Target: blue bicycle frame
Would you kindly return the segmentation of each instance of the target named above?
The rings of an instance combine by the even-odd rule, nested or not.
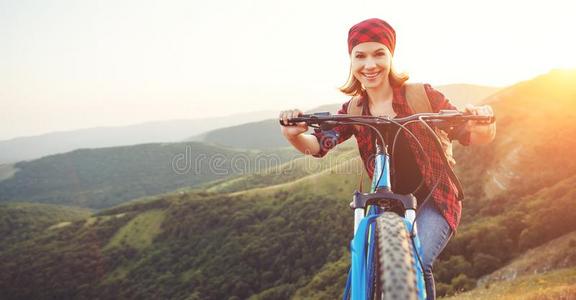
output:
[[[354,230],[355,234],[351,244],[351,268],[349,274],[343,299],[360,300],[370,299],[373,292],[373,283],[376,270],[374,257],[375,253],[375,220],[379,216],[380,210],[377,206],[370,205],[367,214],[364,207],[356,207],[354,211]],[[374,193],[378,190],[386,190],[390,191],[391,186],[390,182],[390,159],[387,151],[377,147],[377,152],[375,158],[375,165],[373,179],[370,192]],[[421,252],[421,247],[416,228],[412,231],[416,224],[414,223],[416,215],[415,209],[407,209],[405,213],[404,221],[407,232],[414,232],[413,240],[415,247],[413,247],[414,257],[417,258]],[[424,278],[422,269],[418,259],[414,259],[414,268],[416,272],[418,294],[418,299],[425,299],[426,295]]]

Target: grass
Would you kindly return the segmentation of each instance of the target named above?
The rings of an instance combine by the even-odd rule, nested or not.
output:
[[[363,168],[359,157],[354,157],[332,165],[328,168],[316,173],[298,179],[275,185],[271,185],[266,187],[254,188],[237,192],[231,193],[230,196],[242,195],[246,197],[251,197],[257,194],[269,196],[279,191],[284,191],[320,194],[327,194],[336,195],[338,198],[351,199],[353,192],[358,186],[360,176],[358,172]],[[364,178],[364,192],[368,191],[370,187],[370,180],[366,175]]]
[[[566,269],[561,269],[541,274],[530,275],[519,277],[512,281],[502,281],[464,293],[447,298],[442,298],[448,300],[470,300],[495,299],[504,300],[529,299],[533,300],[540,299],[576,299],[576,268],[568,268]]]
[[[146,248],[152,244],[153,240],[160,231],[161,229],[161,225],[165,217],[164,211],[160,210],[151,210],[140,214],[134,218],[124,226],[115,234],[104,248],[105,251],[115,247],[129,246],[130,247],[141,250]]]
[[[519,276],[545,272],[552,269],[558,269],[576,267],[576,253],[573,248],[576,244],[576,231],[574,231],[548,242],[543,245],[527,251],[508,265],[495,272],[489,276],[488,281],[499,281],[505,278],[514,278],[511,276]]]
[[[301,288],[296,291],[292,299],[296,300],[307,299],[336,299],[341,297],[347,277],[350,264],[350,259],[349,255],[343,255],[339,260],[325,264],[304,287]]]
[[[305,177],[323,172],[342,164],[358,156],[357,150],[348,146],[339,147],[332,151],[323,159],[319,159],[309,156],[303,155],[295,159],[284,163],[278,166],[273,166],[259,172],[209,184],[206,188],[206,192],[215,192],[230,193],[243,191],[256,188],[264,188],[281,184],[293,182],[299,178]]]
[[[136,261],[131,261],[128,263],[120,266],[116,268],[105,277],[103,281],[104,284],[112,284],[118,281],[123,279],[133,270],[143,263],[143,260],[140,260]]]
[[[56,224],[49,227],[48,230],[51,230],[65,227],[71,225],[72,223],[68,221],[64,222],[61,222]]]

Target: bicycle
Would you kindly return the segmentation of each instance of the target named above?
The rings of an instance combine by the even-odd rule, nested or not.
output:
[[[445,110],[438,113],[421,113],[402,118],[393,119],[386,117],[342,115],[332,115],[326,112],[302,115],[298,117],[289,119],[289,124],[305,122],[308,126],[326,131],[340,125],[356,125],[367,126],[376,131],[377,135],[374,173],[369,193],[354,192],[352,207],[354,211],[354,236],[351,242],[351,266],[343,298],[356,300],[373,299],[426,299],[426,294],[423,270],[420,258],[422,251],[417,233],[416,218],[417,201],[412,193],[406,195],[394,193],[391,189],[390,178],[390,158],[386,143],[390,127],[397,126],[401,130],[406,130],[417,142],[421,150],[426,153],[414,134],[404,126],[410,123],[419,122],[434,135],[437,147],[442,151],[439,139],[431,126],[461,133],[464,123],[469,121],[494,122],[494,117],[467,115],[459,111]],[[424,202],[428,200],[439,182],[431,188]],[[399,136],[397,132],[393,141]],[[285,126],[281,119],[280,124]]]

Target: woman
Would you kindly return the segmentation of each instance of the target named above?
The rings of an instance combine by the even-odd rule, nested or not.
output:
[[[392,159],[392,189],[398,193],[409,193],[414,191],[423,178],[425,185],[415,193],[419,206],[417,218],[418,234],[422,245],[424,269],[428,299],[435,299],[435,289],[432,267],[434,261],[442,251],[457,228],[461,213],[460,193],[448,173],[446,165],[440,158],[441,153],[436,149],[425,149],[430,158],[431,164],[424,159],[415,140],[402,132],[393,148]],[[362,115],[397,117],[404,117],[415,113],[407,103],[404,85],[408,78],[406,74],[399,74],[394,70],[392,60],[394,52],[396,37],[394,29],[385,21],[378,19],[369,19],[356,24],[350,29],[348,37],[348,49],[351,61],[349,79],[341,89],[345,94],[359,98],[357,105],[362,106]],[[334,129],[336,135],[325,136],[319,129],[313,134],[306,134],[308,127],[304,122],[290,126],[281,126],[282,133],[289,142],[302,153],[320,157],[324,156],[330,149],[354,135],[357,139],[359,150],[368,174],[371,178],[374,170],[373,161],[370,157],[374,152],[375,135],[368,127],[340,126]],[[495,135],[495,124],[483,124],[470,122],[458,139],[461,144],[482,144],[491,142]],[[426,95],[434,112],[446,109],[456,109],[444,96],[429,85],[424,85]],[[475,115],[493,116],[491,106],[468,106],[465,111]],[[409,126],[424,145],[433,145],[430,135],[414,124]],[[299,109],[281,111],[279,118],[284,124],[288,124],[289,119],[303,114]],[[339,114],[347,114],[352,99],[342,105]],[[392,144],[392,139],[387,144]]]

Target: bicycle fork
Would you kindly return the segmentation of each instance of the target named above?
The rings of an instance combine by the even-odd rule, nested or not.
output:
[[[383,150],[377,142],[376,144],[376,153],[374,171],[372,183],[371,187],[370,192],[374,192],[378,190],[391,190],[390,169],[390,159],[385,146]],[[359,225],[361,221],[365,216],[365,208],[356,206],[354,210],[354,234],[356,234]],[[414,216],[415,219],[415,213]]]
[[[360,207],[356,206],[354,210],[354,237],[351,243],[351,250],[352,266],[350,272],[346,290],[350,289],[351,295],[353,300],[362,300],[369,299],[370,295],[370,283],[372,279],[370,272],[373,263],[374,233],[374,223],[378,215],[375,207],[370,207],[367,215],[364,207]],[[407,209],[405,212],[404,221],[407,232],[412,233],[411,240],[413,241],[414,267],[416,271],[418,294],[418,299],[426,299],[426,294],[423,270],[418,258],[421,251],[421,245],[417,234],[417,230],[415,222],[416,217],[416,213],[415,209]],[[390,191],[391,187],[390,180],[390,160],[385,148],[383,151],[377,143],[377,147],[373,179],[371,188],[371,192],[378,190],[386,190]],[[345,300],[348,293],[346,291]],[[368,252],[368,260],[366,255]]]

